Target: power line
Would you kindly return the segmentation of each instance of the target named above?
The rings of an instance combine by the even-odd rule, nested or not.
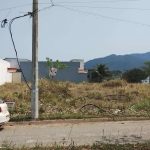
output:
[[[26,4],[24,5],[16,6],[8,8],[1,9],[0,11],[8,10],[11,9],[18,8],[31,5],[33,4]]]
[[[67,7],[72,7],[83,8],[87,8],[100,9],[116,9],[121,10],[119,9],[132,10],[140,10],[149,11],[150,9],[148,8],[125,8],[111,7],[102,7],[94,6],[96,7],[92,6],[75,6],[65,5],[61,5]]]
[[[55,2],[55,4],[64,3],[104,3],[117,2],[131,2],[142,1],[140,0],[111,0],[113,1],[109,0],[100,0],[102,1],[98,0],[100,1],[90,1],[82,2],[84,1],[78,2],[74,2],[76,1],[70,2]]]
[[[8,13],[5,18],[7,18],[11,11],[11,8]]]
[[[11,26],[14,20],[28,16],[32,17],[35,12],[37,11],[39,11],[37,12],[42,11],[49,8],[53,6],[52,4],[51,6],[47,7],[44,8],[39,10],[35,10],[32,12],[28,12],[27,14],[20,16],[16,17],[12,19],[11,20],[9,24],[9,30],[11,37],[11,38],[15,52],[18,65],[20,69],[23,76],[25,82],[30,91],[31,91],[31,88],[27,82],[27,81],[23,72],[20,65],[18,55],[16,48],[15,43],[13,39],[13,35],[11,30]],[[4,28],[5,27],[5,23],[6,25],[8,20],[6,19],[2,20],[4,21],[0,21],[2,22],[1,27]],[[40,102],[44,104],[44,103],[40,98],[39,100]]]
[[[21,71],[26,84],[30,90],[31,90],[30,86],[28,84],[24,74],[22,70],[20,65],[18,56],[15,44],[13,38],[12,31],[11,30],[11,26],[14,20],[25,17],[30,15],[32,14],[27,13],[29,14],[22,15],[24,16],[19,16],[12,19],[9,24],[9,30],[11,37],[11,38],[13,45],[16,55],[18,65]]]
[[[57,2],[54,4],[67,3],[98,3],[102,2],[104,3],[107,2],[105,3],[114,2],[128,2],[139,1],[141,0],[116,0],[110,1],[112,0],[108,0],[106,1],[102,0],[100,1],[93,1],[79,2],[64,2],[66,1],[62,2]],[[0,9],[0,11],[5,11],[6,10],[18,8],[32,5],[32,3],[28,4],[22,5],[6,8],[2,9]],[[54,5],[53,1],[51,0],[49,1],[52,3],[37,3],[40,4],[50,4]]]
[[[20,65],[18,56],[15,44],[13,38],[12,31],[11,30],[11,26],[14,20],[28,16],[31,16],[32,17],[35,11],[37,11],[36,9],[34,12],[26,14],[22,16],[16,17],[11,20],[9,24],[9,30],[11,37],[11,38],[16,55],[17,61],[17,62],[23,76],[25,82],[30,91],[31,91],[31,88],[27,82],[27,81],[23,72]],[[40,99],[38,100],[44,104],[42,100]]]
[[[39,12],[50,8],[53,6],[57,6],[55,5],[50,5],[50,6],[42,8],[43,9],[37,10],[35,10]],[[0,22],[2,23],[4,20],[1,20]],[[7,20],[6,18],[7,21],[13,20],[11,19]],[[28,13],[30,13],[29,11]]]
[[[5,28],[5,26],[7,23],[7,19],[3,19],[5,20],[1,21],[1,28]]]
[[[62,7],[63,8],[68,9],[68,10],[77,12],[90,15],[98,16],[99,17],[108,19],[118,21],[130,23],[141,25],[145,26],[150,27],[150,25],[148,24],[146,24],[142,23],[129,20],[124,19],[120,19],[112,17],[102,15],[90,12],[87,12],[83,11],[70,8],[69,7],[68,5],[67,7],[63,5],[50,5],[52,6],[45,7],[42,9],[41,9],[37,11],[42,11],[50,8],[54,6]],[[1,21],[0,21],[2,24],[4,20],[3,20]],[[150,10],[150,9],[143,9],[146,10]],[[8,21],[12,20],[10,19],[11,20],[6,20]],[[133,7],[132,9],[134,9]]]
[[[15,51],[18,64],[19,68],[20,68],[24,79],[29,89],[31,90],[31,89],[27,82],[23,72],[20,65],[18,56],[15,44],[13,38],[12,32],[11,30],[11,26],[14,20],[28,16],[32,17],[32,16],[34,13],[36,11],[42,11],[46,9],[48,9],[54,6],[62,7],[63,8],[68,9],[68,10],[77,12],[90,15],[97,16],[103,18],[109,19],[117,21],[121,21],[131,23],[137,24],[145,26],[150,27],[150,25],[148,24],[141,23],[133,21],[121,19],[114,18],[106,16],[104,16],[102,15],[89,12],[82,11],[70,8],[65,6],[59,5],[53,5],[52,3],[52,5],[48,7],[44,7],[43,9],[37,10],[36,10],[33,12],[28,12],[27,14],[20,16],[16,17],[12,19],[11,20],[9,24],[9,30],[11,37],[11,38],[13,45]],[[8,20],[6,19],[2,20],[4,21],[0,21],[3,23],[2,26],[3,27],[5,27],[5,23],[6,24]],[[43,103],[40,99],[39,100]]]
[[[74,9],[61,5],[56,5],[52,4],[51,6],[47,7],[44,8],[39,10],[34,10],[37,11],[42,11],[46,9],[49,9],[51,7],[56,6],[60,7],[73,11],[85,14],[97,16],[103,18],[109,19],[117,21],[121,21],[131,23],[137,24],[150,27],[150,25],[148,24],[141,23],[129,20],[115,18],[111,17],[98,14],[93,13],[91,12],[87,12]],[[22,16],[16,17],[12,19],[11,20],[9,24],[9,29],[13,45],[15,50],[18,63],[18,64],[20,68],[19,60],[18,62],[18,57],[17,53],[13,39],[11,29],[11,25],[14,20],[20,18],[27,16],[30,16],[28,15],[32,16],[34,12],[31,12],[33,13],[27,12],[29,13]],[[1,21],[0,20],[1,24],[1,28],[2,26],[4,29],[5,25],[9,20],[5,19]],[[10,9],[8,15],[7,13],[7,17],[10,12],[12,10],[9,8]],[[28,6],[26,5],[21,5],[24,6]],[[24,78],[26,82],[25,76]],[[78,6],[81,7],[83,6]],[[28,87],[30,88],[29,85]],[[23,75],[24,76],[24,73]]]
[[[0,10],[1,11],[5,11],[6,10],[18,8],[32,5],[33,4],[24,4],[26,5],[21,5],[7,8],[1,9]],[[50,4],[49,5],[52,3],[39,3],[38,4],[45,5],[48,4],[46,5]]]
[[[53,0],[50,0],[52,5],[54,5]]]
[[[58,6],[69,10],[72,11],[85,14],[90,15],[91,15],[103,18],[110,19],[111,20],[124,22],[131,23],[144,26],[150,27],[150,24],[146,24],[134,21],[124,19],[120,19],[111,17],[98,14],[95,13],[82,11],[74,9],[60,5],[56,5]]]

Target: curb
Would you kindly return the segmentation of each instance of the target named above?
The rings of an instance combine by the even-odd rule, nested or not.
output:
[[[18,126],[23,125],[38,125],[59,124],[63,123],[70,124],[86,123],[93,122],[109,122],[124,121],[143,121],[150,120],[150,118],[148,117],[126,117],[122,118],[98,118],[82,119],[66,119],[50,120],[36,120],[28,121],[12,122],[8,122],[3,126],[11,126],[20,125]]]

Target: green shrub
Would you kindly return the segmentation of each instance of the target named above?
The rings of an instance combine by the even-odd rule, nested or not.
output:
[[[136,110],[139,111],[150,111],[150,100],[145,99],[140,101],[139,102],[135,107]]]

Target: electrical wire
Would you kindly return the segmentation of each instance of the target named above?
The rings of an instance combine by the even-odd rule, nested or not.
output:
[[[46,7],[40,10],[36,10],[31,13],[32,12],[27,12],[29,13],[21,16],[16,17],[12,19],[11,20],[9,24],[9,30],[11,37],[11,38],[13,45],[16,55],[18,65],[21,70],[23,77],[26,83],[26,84],[30,90],[31,90],[31,89],[27,82],[23,72],[20,65],[18,56],[15,44],[14,42],[12,33],[11,28],[13,21],[15,21],[17,19],[22,18],[28,16],[32,17],[35,11],[41,11],[49,8],[54,6],[58,6],[69,10],[81,13],[92,15],[98,16],[104,18],[110,19],[118,21],[130,22],[131,23],[138,24],[150,27],[150,25],[136,22],[127,20],[113,18],[106,16],[101,15],[89,12],[86,12],[73,9],[65,6],[57,5],[52,4],[52,6]],[[103,109],[96,105],[92,104],[87,104],[83,106],[79,109],[81,110],[85,107],[88,106],[92,106],[97,108],[101,111],[105,112],[107,111]],[[6,25],[8,20],[6,19],[2,20],[4,21],[0,21],[2,22],[1,27],[5,27],[5,23]],[[43,104],[44,104],[43,101],[42,101],[39,99]],[[113,115],[109,110],[108,112]],[[9,10],[9,12],[8,15],[10,12]]]
[[[8,8],[1,9],[0,11],[3,11],[11,9],[18,8],[26,6],[32,5],[34,4],[26,4],[24,5],[16,6]]]
[[[1,21],[1,28],[5,28],[5,26],[7,23],[7,19],[3,19],[5,20]]]
[[[52,5],[53,7],[54,5],[53,0],[50,0]]]
[[[7,8],[1,9],[0,10],[1,11],[3,11],[13,9],[23,7],[33,5],[33,3],[31,3],[29,4],[21,5]],[[47,4],[48,5],[53,3],[39,3],[37,4],[46,5]],[[53,4],[54,6],[54,3]]]
[[[85,14],[97,16],[103,18],[110,19],[111,20],[124,22],[129,23],[131,23],[144,26],[150,27],[150,25],[148,24],[146,24],[142,23],[129,20],[124,19],[120,19],[112,17],[102,15],[90,12],[87,12],[83,11],[70,8],[63,5],[50,5],[52,6],[45,7],[42,9],[38,10],[39,12],[50,8],[54,6],[62,7],[63,8],[68,9],[68,10],[77,12]],[[150,10],[150,9],[140,9],[143,10]],[[131,9],[137,9],[135,8],[128,8]],[[4,22],[2,21],[4,20],[0,21],[0,22]],[[120,8],[115,8],[118,9]],[[8,19],[7,21],[9,21]]]
[[[78,1],[66,2],[55,2],[55,4],[66,3],[104,3],[117,2],[131,2],[142,1],[140,0],[111,0],[113,1],[109,0],[101,0],[97,1],[84,1],[76,2]]]
[[[25,82],[30,91],[31,91],[31,89],[28,83],[27,82],[27,81],[23,72],[20,65],[18,56],[15,44],[14,42],[12,33],[11,28],[12,24],[14,20],[28,16],[32,17],[36,11],[42,11],[40,10],[35,10],[31,13],[32,12],[28,12],[28,14],[27,14],[13,18],[10,22],[9,25],[9,30],[11,37],[11,38],[16,55],[17,61],[17,62],[23,76]],[[42,102],[44,105],[44,102],[40,99],[39,98],[40,102]]]
[[[112,7],[101,7],[95,6],[97,7],[93,6],[73,6],[67,5],[63,5],[61,6],[69,7],[73,7],[82,8],[86,8],[99,9],[110,9],[121,10],[119,9],[126,10],[136,10],[149,11],[150,9],[148,8],[126,8]]]
[[[0,20],[1,24],[1,27],[4,28],[5,28],[5,24],[6,25],[8,20],[6,19],[5,19],[1,21]],[[10,9],[8,13],[5,17],[6,18],[7,18],[10,13],[11,9]]]
[[[22,70],[20,65],[18,56],[15,44],[14,42],[12,33],[11,28],[13,21],[20,18],[25,17],[31,15],[29,14],[29,13],[22,16],[16,17],[11,20],[9,24],[9,30],[11,37],[11,38],[13,45],[16,55],[18,65],[21,71],[26,84],[30,90],[31,90],[30,86],[28,84],[24,74]]]
[[[105,18],[118,21],[130,22],[131,23],[138,24],[150,27],[150,25],[137,22],[126,20],[114,18],[110,17],[97,14],[89,12],[85,12],[83,11],[77,10],[64,6],[60,5],[56,5],[52,4],[51,6],[43,8],[43,9],[37,11],[41,11],[49,8],[53,6],[57,6],[60,7],[73,11],[86,14],[97,16],[104,18]],[[14,20],[24,17],[28,16],[32,17],[33,13],[38,10],[35,10],[35,11],[31,13],[32,12],[27,12],[29,13],[22,16],[16,17],[12,19],[11,20],[9,24],[9,29],[11,37],[11,38],[15,52],[16,53],[17,61],[23,75],[23,77],[29,89],[31,90],[31,89],[27,82],[23,72],[20,65],[17,52],[13,38],[11,28],[11,26]],[[0,22],[2,23],[1,26],[3,28],[4,28],[6,23],[7,23],[7,21],[9,20],[5,19],[4,20]],[[26,5],[21,5],[24,6],[28,6]],[[22,6],[17,6],[20,7]],[[10,11],[9,12],[10,14]]]
[[[113,20],[118,21],[122,21],[132,23],[146,26],[150,27],[150,25],[141,23],[128,20],[119,19],[106,16],[104,16],[102,15],[89,12],[85,12],[83,11],[77,10],[64,6],[60,5],[56,5],[52,4],[51,6],[47,7],[44,8],[39,10],[35,10],[34,12],[30,13],[32,12],[27,12],[29,13],[22,16],[16,17],[12,19],[11,20],[9,24],[9,30],[11,37],[11,38],[13,45],[15,51],[18,64],[19,68],[20,68],[24,79],[29,89],[31,90],[30,86],[28,84],[24,74],[21,68],[19,61],[17,52],[13,38],[12,32],[11,30],[11,26],[14,20],[24,17],[28,16],[32,17],[33,13],[36,11],[41,11],[49,8],[55,6],[61,7],[69,10],[77,12],[86,14],[91,15],[98,16],[104,18]],[[4,28],[7,23],[8,20],[7,19],[3,19],[5,20],[1,21],[1,27]]]
[[[5,19],[0,21],[2,25],[2,23],[3,23]],[[12,19],[7,20],[7,19],[5,20],[10,21]]]
[[[81,111],[82,111],[83,108],[87,106],[92,106],[98,109],[100,110],[98,111],[104,112],[102,113],[106,112],[113,116],[115,115],[111,112],[111,111],[103,109],[100,107],[94,104],[91,104],[89,103],[84,105],[78,110]]]
[[[52,4],[51,6],[47,7],[44,8],[39,10],[35,10],[32,12],[28,12],[27,14],[13,18],[9,23],[9,30],[11,37],[11,38],[13,45],[16,55],[18,65],[21,71],[25,82],[27,86],[30,90],[31,92],[31,89],[28,83],[27,82],[27,81],[23,72],[20,65],[18,56],[14,40],[13,39],[12,31],[11,28],[13,21],[15,21],[17,19],[22,18],[28,16],[32,17],[35,12],[38,11],[38,12],[42,11],[46,9],[49,9],[51,7],[56,6],[60,7],[73,11],[86,14],[91,15],[98,16],[100,17],[109,19],[117,21],[121,21],[128,22],[132,23],[146,26],[150,27],[150,25],[137,22],[126,20],[113,18],[106,16],[101,15],[89,12],[85,12],[83,11],[77,10],[64,6],[60,5],[56,5]],[[4,28],[7,23],[8,20],[6,19],[2,20],[4,21],[0,21],[2,22],[1,27]],[[44,102],[43,101],[39,99],[40,102],[44,104]],[[90,103],[89,105],[91,105]]]
[[[150,8],[135,8],[121,7],[123,8],[117,7],[103,7],[99,6],[101,7],[95,6],[73,6],[67,5],[63,5],[61,6],[70,7],[74,7],[85,8],[100,9],[112,9],[116,10],[114,9],[118,10],[116,9],[122,10],[120,9],[125,10],[134,10],[149,11],[150,9]],[[30,5],[32,4],[28,4],[26,5],[18,6],[4,9],[0,10],[1,11],[14,9],[15,8],[23,7],[24,6]],[[52,3],[52,6],[57,6],[56,4],[54,5],[54,3]],[[41,3],[44,4],[51,4],[49,3]],[[8,14],[11,12],[9,10],[9,13]]]
[[[7,15],[4,17],[7,18],[11,11],[11,9],[9,9],[9,11]]]
[[[103,0],[99,1],[93,1],[79,2],[64,2],[66,1],[62,2],[55,2],[55,4],[66,3],[78,3],[76,4],[83,3],[97,3],[104,2],[102,3],[107,2],[109,2],[107,3],[112,2],[128,2],[139,1],[141,0],[114,0],[112,1],[108,0],[106,1]],[[6,8],[2,9],[0,9],[0,11],[5,11],[6,10],[18,8],[32,5],[34,4],[32,3],[28,4],[22,5]],[[49,3],[37,3],[42,5],[43,4],[51,4]],[[51,0],[50,1],[53,6],[54,4],[52,0]]]
[[[150,24],[146,24],[142,23],[129,20],[124,19],[120,19],[111,17],[98,14],[90,12],[82,11],[74,9],[60,5],[56,5],[58,6],[69,10],[72,11],[84,14],[91,15],[99,17],[104,18],[111,20],[124,22],[129,23],[131,23],[144,26],[150,27]]]
[[[47,7],[45,7],[39,10],[34,10],[37,11],[39,12],[50,8],[55,6],[57,5],[51,5]],[[6,21],[11,21],[13,19],[10,19]],[[0,22],[2,23],[4,20],[1,20]],[[27,12],[30,13],[31,16],[31,12]]]
[[[32,90],[28,83],[27,82],[27,81],[24,74],[20,65],[18,56],[17,52],[13,38],[11,28],[11,26],[14,20],[20,18],[31,15],[28,13],[28,14],[21,16],[15,18],[10,21],[9,25],[9,29],[11,37],[11,38],[16,55],[17,61],[17,62],[22,74],[26,84],[30,91]],[[44,103],[40,98],[39,100],[40,102],[44,104]]]

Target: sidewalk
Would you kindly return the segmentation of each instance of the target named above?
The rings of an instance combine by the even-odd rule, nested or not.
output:
[[[150,120],[150,118],[148,117],[121,117],[119,118],[97,118],[81,119],[65,119],[49,120],[38,120],[26,121],[12,122],[8,122],[4,125],[7,126],[22,125],[35,125],[54,124],[67,123],[71,123],[75,124],[80,123],[97,122],[109,122],[124,121],[137,121]]]

